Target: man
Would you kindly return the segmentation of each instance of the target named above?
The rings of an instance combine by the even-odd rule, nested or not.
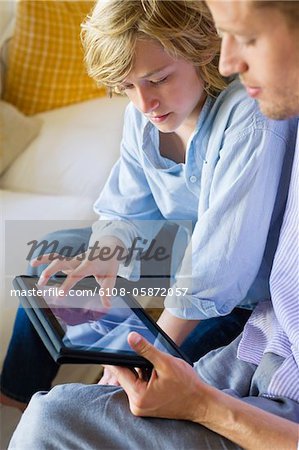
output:
[[[254,312],[241,337],[225,348],[212,352],[197,363],[195,371],[185,363],[160,352],[135,333],[129,335],[129,343],[137,352],[151,361],[154,367],[150,381],[146,382],[125,368],[110,368],[127,394],[132,415],[128,411],[127,400],[121,388],[71,385],[56,388],[46,395],[40,394],[34,396],[11,442],[11,448],[23,449],[32,448],[112,448],[211,449],[244,447],[248,449],[296,449],[298,441],[299,401],[299,323],[298,253],[299,152],[297,148],[285,215],[271,277],[272,302],[262,302]],[[220,69],[224,75],[239,73],[249,95],[257,99],[264,114],[276,119],[299,115],[299,80],[298,76],[299,58],[299,33],[296,28],[299,18],[299,2],[253,2],[249,0],[220,2],[207,0],[217,27],[223,38]],[[135,416],[148,416],[156,418],[143,419]],[[157,420],[158,417],[180,420]]]

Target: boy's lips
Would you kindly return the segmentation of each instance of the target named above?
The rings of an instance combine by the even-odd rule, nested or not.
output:
[[[149,116],[149,119],[154,122],[160,123],[167,119],[167,117],[168,117],[170,113],[166,113],[168,114],[161,115]]]

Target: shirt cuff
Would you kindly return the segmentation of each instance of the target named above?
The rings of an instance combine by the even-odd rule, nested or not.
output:
[[[173,295],[168,295],[165,300],[164,307],[173,315],[179,318],[191,320],[203,320],[208,319],[214,317],[224,316],[230,313],[233,308],[227,305],[222,305],[217,307],[216,303],[212,300],[201,299],[189,294],[183,295],[183,289],[175,289],[175,286],[172,287]],[[177,294],[181,291],[181,295]]]
[[[89,248],[96,246],[101,239],[106,236],[112,236],[118,238],[124,245],[128,251],[131,247],[133,242],[136,237],[136,232],[133,226],[125,222],[118,220],[111,221],[107,220],[99,220],[93,224],[92,229],[92,234],[90,238],[89,244]],[[131,281],[138,281],[140,277],[140,261],[131,255],[128,260],[120,261],[120,267],[119,265],[118,275]]]

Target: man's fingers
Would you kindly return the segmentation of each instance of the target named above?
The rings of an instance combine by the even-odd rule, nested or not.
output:
[[[127,393],[127,394],[133,390],[137,379],[138,380],[139,379],[136,373],[128,368],[116,366],[109,366],[109,369],[118,381],[119,383]]]
[[[120,385],[118,381],[116,376],[112,373],[109,367],[107,366],[108,367],[104,367],[104,372],[102,377],[98,383],[100,385],[111,385],[118,386]]]
[[[152,363],[155,368],[159,368],[163,363],[165,359],[169,356],[162,352],[157,349],[152,345],[143,337],[139,334],[135,332],[131,332],[128,336],[128,342],[131,347],[136,353],[145,358]]]

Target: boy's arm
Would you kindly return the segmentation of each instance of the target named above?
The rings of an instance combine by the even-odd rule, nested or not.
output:
[[[181,319],[173,315],[167,310],[165,309],[162,313],[157,322],[157,323],[166,333],[177,345],[181,345],[185,339],[193,330],[200,321],[198,320]]]

